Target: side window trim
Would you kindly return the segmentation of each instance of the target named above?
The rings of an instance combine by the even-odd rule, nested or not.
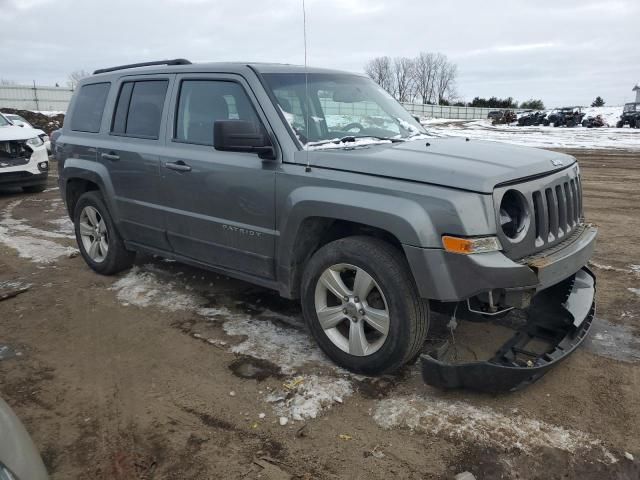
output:
[[[121,78],[118,92],[114,101],[111,116],[109,131],[109,135],[123,137],[147,140],[153,140],[157,141],[162,139],[163,125],[166,120],[167,114],[167,110],[172,94],[172,76],[162,76],[160,77],[125,77]],[[160,121],[157,135],[151,136],[139,134],[129,134],[125,132],[128,125],[129,116],[131,104],[134,94],[136,83],[142,82],[164,82],[167,84],[162,107],[160,114]],[[127,101],[126,112],[124,116],[124,132],[114,132],[116,116],[118,112],[119,100],[125,85],[129,83],[133,85],[129,93],[129,97]]]

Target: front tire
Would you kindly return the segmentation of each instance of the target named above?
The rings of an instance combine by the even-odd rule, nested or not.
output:
[[[74,224],[76,238],[80,252],[86,263],[96,272],[105,275],[111,275],[131,267],[135,258],[135,253],[127,250],[102,197],[98,191],[90,191],[85,193],[79,198],[74,210]]]
[[[388,243],[371,237],[356,236],[337,240],[326,245],[316,252],[306,266],[303,274],[301,290],[303,313],[309,329],[322,350],[337,364],[356,373],[374,375],[395,371],[416,357],[425,342],[429,323],[429,311],[427,301],[420,298],[409,268],[400,251]]]

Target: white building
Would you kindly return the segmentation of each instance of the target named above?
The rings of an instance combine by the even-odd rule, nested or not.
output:
[[[636,103],[640,103],[640,85],[637,85],[631,90],[636,92],[636,97],[635,101]]]

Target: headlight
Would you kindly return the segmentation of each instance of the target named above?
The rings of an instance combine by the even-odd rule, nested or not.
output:
[[[38,147],[44,144],[44,143],[41,138],[36,136],[36,137],[31,138],[26,141],[26,144],[30,146],[31,147]]]
[[[502,247],[498,238],[493,236],[487,237],[464,238],[449,236],[443,236],[442,239],[443,245],[445,250],[452,253],[463,254],[470,254],[491,252],[496,251],[500,251]]]
[[[500,226],[505,236],[514,242],[518,242],[525,236],[529,226],[530,218],[527,202],[523,195],[519,192],[515,190],[508,190],[503,196],[500,204],[499,217]]]

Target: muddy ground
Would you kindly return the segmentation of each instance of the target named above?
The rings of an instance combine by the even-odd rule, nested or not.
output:
[[[491,395],[463,392],[441,392],[423,384],[417,366],[407,367],[400,375],[375,379],[356,377],[333,367],[314,346],[301,323],[299,306],[258,287],[160,259],[139,257],[133,270],[112,278],[95,275],[74,252],[75,243],[52,174],[50,190],[33,196],[10,191],[0,194],[0,287],[30,286],[27,292],[0,304],[0,393],[24,421],[41,451],[52,479],[368,479],[451,479],[458,473],[469,470],[479,479],[636,479],[640,477],[640,213],[640,157],[639,153],[580,151],[587,218],[600,226],[600,237],[592,267],[598,276],[598,313],[590,340],[562,365],[525,390],[511,394]],[[455,334],[458,348],[474,355],[491,347],[491,338],[498,326],[462,323]],[[433,317],[433,336],[447,337],[442,317]]]

